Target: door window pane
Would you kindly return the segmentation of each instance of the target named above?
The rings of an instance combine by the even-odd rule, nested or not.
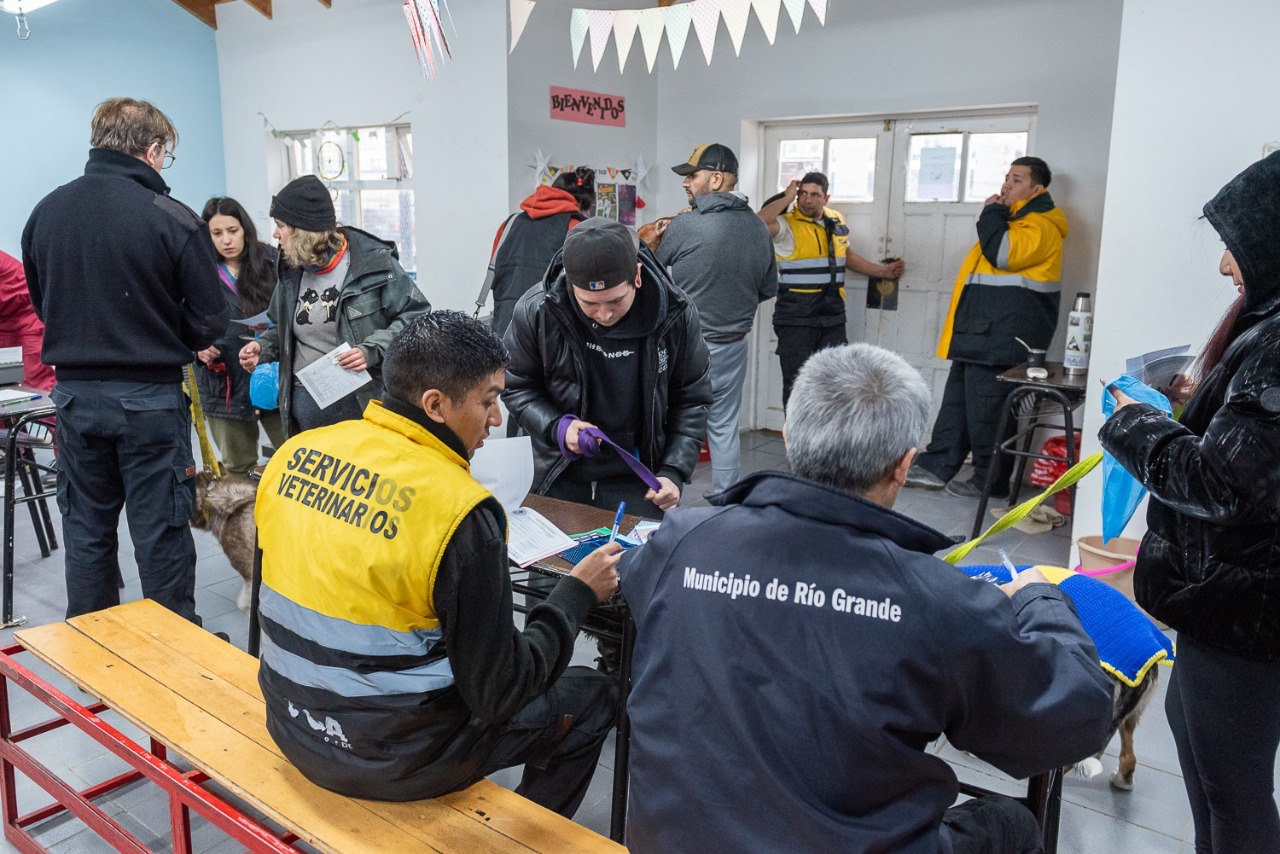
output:
[[[783,191],[792,180],[797,180],[809,171],[823,171],[824,139],[784,140],[780,142],[779,161],[778,191]]]
[[[960,176],[960,156],[964,135],[960,133],[945,134],[916,134],[911,137],[909,151],[906,196],[906,202],[954,202],[959,200]]]
[[[968,141],[967,171],[964,202],[980,202],[999,192],[1011,161],[1026,154],[1028,133],[1024,132],[1011,133],[993,133],[971,134]]]
[[[847,139],[830,139],[829,144],[829,175],[832,200],[839,202],[872,202],[874,198],[874,188],[877,140],[873,138],[851,138]]]

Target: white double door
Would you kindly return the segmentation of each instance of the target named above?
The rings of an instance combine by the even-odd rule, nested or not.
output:
[[[1032,150],[1035,116],[1030,111],[947,117],[910,117],[842,122],[765,125],[761,201],[808,171],[822,171],[831,181],[829,206],[844,215],[850,229],[850,248],[872,262],[895,256],[906,262],[895,310],[867,309],[867,279],[849,273],[845,278],[848,340],[870,342],[897,352],[922,373],[933,390],[935,411],[940,402],[949,362],[934,356],[938,338],[947,314],[958,267],[976,240],[975,222],[986,198],[998,190],[1011,160]],[[782,429],[782,386],[770,302],[762,306],[754,331],[753,422],[759,428]]]

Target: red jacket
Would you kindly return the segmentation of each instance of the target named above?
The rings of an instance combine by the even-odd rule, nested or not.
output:
[[[0,331],[11,333],[42,335],[44,327],[35,312],[28,289],[23,267],[20,261],[0,250]]]

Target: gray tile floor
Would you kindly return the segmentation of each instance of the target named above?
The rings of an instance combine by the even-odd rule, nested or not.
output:
[[[1190,852],[1191,821],[1176,754],[1163,711],[1164,680],[1158,698],[1151,705],[1137,732],[1138,769],[1133,792],[1113,792],[1106,781],[1115,766],[1115,749],[1109,749],[1105,772],[1089,781],[1072,777],[1065,782],[1060,849],[1064,852]],[[17,527],[16,611],[33,625],[62,619],[65,603],[62,550],[41,560],[28,519],[20,514]],[[240,581],[210,535],[196,531],[198,606],[209,630],[227,632],[233,643],[243,648],[247,639],[247,620],[234,606]],[[120,772],[124,764],[84,735],[64,729],[31,740],[28,748],[75,785],[89,786]],[[166,803],[156,787],[141,782],[99,801],[105,810],[149,846],[161,851],[169,847]],[[1034,537],[1012,530],[972,554],[967,563],[997,563],[995,548],[1004,547],[1015,562],[1065,564],[1070,545],[1067,527]],[[919,490],[905,490],[896,509],[949,534],[969,534],[977,502]],[[51,818],[37,829],[40,843],[58,852],[107,851],[111,849],[75,818]],[[576,821],[607,834],[614,750],[611,739]],[[952,763],[961,779],[1012,793],[1020,786],[993,769],[941,742],[934,750]],[[774,434],[752,433],[743,436],[743,473],[786,467],[781,439]],[[196,817],[193,843],[197,852],[223,852],[237,849],[215,828]],[[127,584],[122,596],[127,600],[141,595],[126,527],[121,525],[121,564]],[[15,727],[48,718],[47,709],[18,695],[12,705]],[[710,484],[709,465],[700,464],[681,504],[701,504]],[[26,811],[48,802],[35,784],[18,775],[19,809]],[[83,696],[29,657],[24,663],[77,698]],[[591,664],[596,654],[593,642],[580,639],[574,663]],[[141,733],[110,711],[103,716],[128,735],[141,739]],[[515,786],[518,768],[494,776],[501,785]],[[0,631],[0,643],[9,644],[13,630]]]

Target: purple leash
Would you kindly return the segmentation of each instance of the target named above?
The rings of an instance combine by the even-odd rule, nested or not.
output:
[[[570,461],[593,457],[606,445],[614,449],[635,474],[653,490],[660,491],[663,487],[654,474],[629,451],[618,445],[597,428],[589,427],[579,430],[578,443],[581,453],[576,453],[569,449],[566,443],[567,430],[572,422],[579,419],[576,415],[566,414],[557,423],[556,434],[560,452],[564,458]]]

